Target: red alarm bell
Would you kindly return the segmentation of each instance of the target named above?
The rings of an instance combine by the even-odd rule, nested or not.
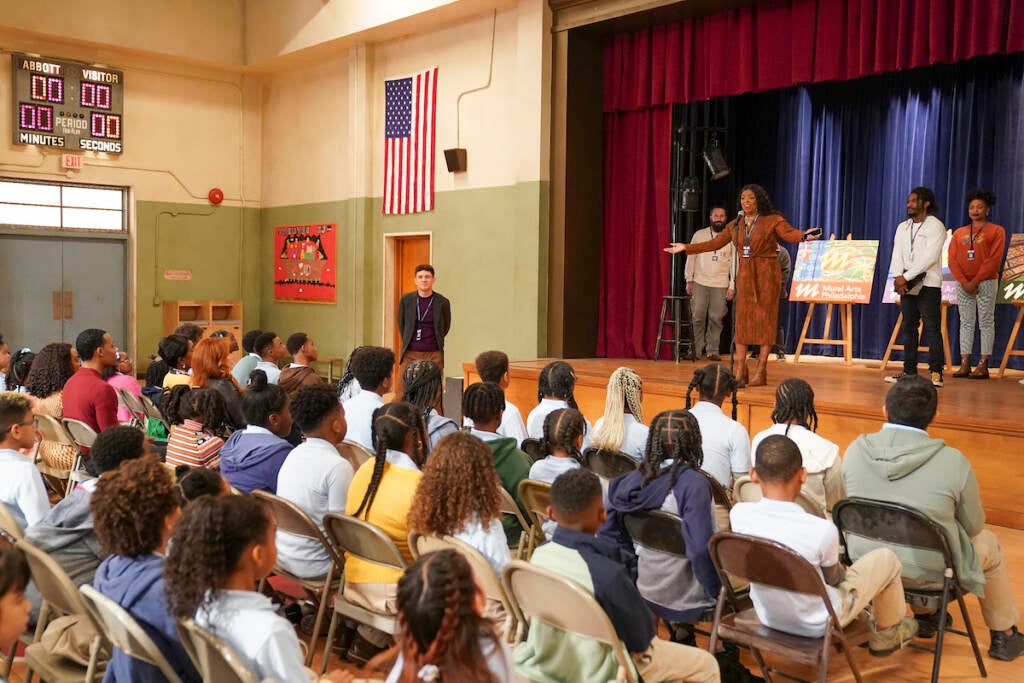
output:
[[[211,204],[217,205],[221,204],[224,198],[224,194],[222,190],[215,187],[209,191],[208,198]]]

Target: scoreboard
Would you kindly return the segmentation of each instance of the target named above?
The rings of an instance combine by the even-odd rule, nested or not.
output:
[[[54,59],[19,53],[12,53],[13,143],[53,147],[69,152],[93,151],[120,154],[123,150],[123,71],[73,61]]]

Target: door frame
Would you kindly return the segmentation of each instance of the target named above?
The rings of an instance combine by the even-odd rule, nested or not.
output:
[[[399,239],[409,237],[427,237],[430,241],[430,261],[432,262],[434,245],[431,231],[415,231],[411,232],[404,232],[384,233],[383,238],[383,255],[382,286],[383,296],[381,309],[382,323],[382,332],[381,343],[383,347],[389,348],[393,341],[397,324],[394,311],[390,309],[395,294],[396,284],[393,278],[396,260],[396,249]]]

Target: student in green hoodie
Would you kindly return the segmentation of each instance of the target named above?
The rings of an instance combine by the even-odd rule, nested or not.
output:
[[[937,412],[937,392],[928,379],[907,375],[894,385],[887,394],[883,411],[887,421],[878,432],[859,436],[846,451],[842,468],[843,483],[847,495],[899,503],[920,511],[943,529],[953,555],[959,579],[966,589],[978,596],[983,617],[991,633],[990,657],[1010,662],[1024,652],[1024,635],[1017,630],[1020,613],[1009,579],[1006,565],[996,535],[984,528],[985,516],[980,500],[978,484],[969,461],[961,452],[928,435],[926,430]],[[937,554],[894,545],[894,550],[902,562],[904,582],[941,582],[943,565]],[[917,615],[921,626],[918,637],[934,635],[939,615]],[[862,540],[855,548],[869,545]]]
[[[491,382],[473,383],[465,390],[463,398],[463,415],[474,422],[470,433],[485,442],[490,448],[493,454],[495,468],[503,488],[509,493],[519,506],[525,517],[529,514],[518,497],[518,487],[520,482],[528,477],[532,462],[527,454],[518,448],[518,443],[516,437],[504,437],[497,433],[505,407],[505,398],[503,390],[498,384]],[[522,529],[518,521],[506,515],[502,520],[507,539],[510,545],[518,543]]]

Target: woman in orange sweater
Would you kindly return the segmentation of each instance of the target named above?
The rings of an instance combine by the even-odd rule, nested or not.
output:
[[[960,336],[961,367],[952,376],[958,378],[989,379],[988,362],[992,352],[994,335],[994,311],[1000,267],[1004,255],[1005,229],[1001,226],[988,221],[989,212],[996,200],[996,195],[987,190],[973,189],[967,193],[968,213],[971,222],[955,231],[949,244],[948,253],[949,268],[957,283],[957,293],[960,321]],[[976,319],[980,331],[981,353],[979,364],[972,372],[971,357]]]

